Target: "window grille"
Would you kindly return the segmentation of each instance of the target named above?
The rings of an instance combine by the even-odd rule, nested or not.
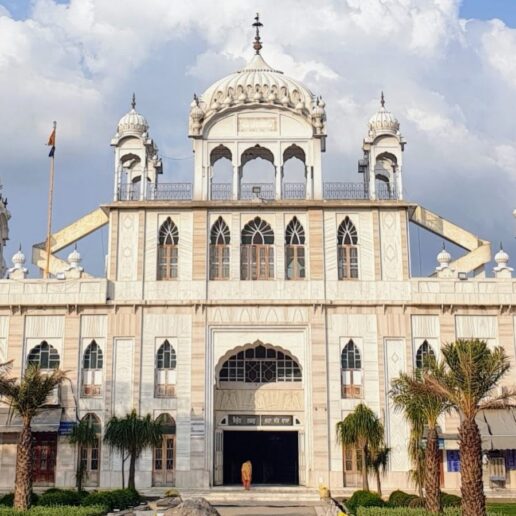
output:
[[[160,228],[159,233],[158,256],[158,280],[166,280],[177,279],[178,275],[178,253],[179,233],[177,227],[170,217],[168,217]]]
[[[274,278],[274,234],[270,225],[259,217],[257,217],[244,226],[241,237],[241,280],[266,280]]]
[[[260,345],[253,348],[249,348],[230,357],[222,366],[219,376],[219,381],[251,383],[299,382],[302,380],[302,376],[300,367],[294,359],[288,355],[280,351]]]
[[[155,397],[173,397],[175,394],[176,372],[176,353],[173,347],[168,340],[165,340],[156,353],[156,369],[155,392]]]
[[[430,360],[435,360],[435,354],[432,348],[429,344],[427,340],[424,341],[419,347],[416,353],[416,369],[422,369],[427,366]]]
[[[362,393],[362,372],[361,357],[359,349],[351,339],[343,349],[341,355],[341,376],[342,398],[360,398]]]
[[[338,272],[339,280],[348,279],[358,279],[358,236],[356,228],[347,215],[339,226],[337,234],[338,256]]]
[[[212,280],[229,279],[230,271],[230,232],[229,228],[221,216],[212,226],[210,238],[210,279]]]
[[[285,235],[286,249],[286,276],[287,280],[297,280],[305,278],[305,232],[303,227],[297,218],[295,216],[287,226]]]
[[[42,343],[36,346],[29,352],[28,359],[28,365],[37,365],[41,369],[57,369],[60,364],[60,359],[59,354],[56,349],[45,341],[42,342]]]

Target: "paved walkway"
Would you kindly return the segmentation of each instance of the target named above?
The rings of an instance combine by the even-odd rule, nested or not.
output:
[[[265,515],[274,516],[314,516],[317,514],[313,506],[302,507],[296,506],[285,507],[275,506],[265,506],[261,505],[259,506],[235,507],[221,506],[217,506],[217,509],[222,516],[261,516]]]

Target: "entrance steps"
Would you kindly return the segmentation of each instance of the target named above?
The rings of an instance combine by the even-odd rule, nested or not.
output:
[[[210,488],[198,489],[187,488],[178,490],[183,499],[195,497],[203,497],[214,505],[225,505],[265,503],[269,505],[278,504],[305,504],[316,505],[320,504],[320,498],[317,490],[300,486],[276,486],[258,485],[247,491],[240,486],[219,486]],[[167,489],[154,487],[141,491],[145,496],[162,497]]]

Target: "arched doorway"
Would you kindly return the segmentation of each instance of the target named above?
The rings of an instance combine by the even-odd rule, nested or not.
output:
[[[163,413],[156,420],[161,423],[163,432],[162,440],[160,446],[154,448],[153,453],[153,486],[173,486],[175,483],[175,471],[176,463],[175,458],[176,442],[176,425],[174,420],[169,414]]]
[[[243,462],[251,460],[253,467],[253,484],[284,485],[296,485],[305,483],[304,434],[302,423],[304,419],[304,396],[302,371],[297,359],[286,350],[260,341],[255,342],[233,350],[220,359],[216,370],[214,483],[228,485],[240,483],[240,469]]]
[[[100,449],[101,425],[99,417],[92,413],[89,413],[84,416],[83,420],[94,429],[96,437],[88,446],[81,446],[80,453],[81,467],[85,473],[84,478],[83,485],[87,487],[95,487],[99,486],[100,462]]]

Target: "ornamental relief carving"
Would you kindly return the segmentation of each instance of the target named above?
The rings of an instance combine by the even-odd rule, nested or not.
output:
[[[279,391],[271,390],[216,390],[215,395],[215,409],[227,411],[235,410],[248,411],[262,411],[266,410],[287,411],[303,410],[304,406],[302,390],[283,390]]]

